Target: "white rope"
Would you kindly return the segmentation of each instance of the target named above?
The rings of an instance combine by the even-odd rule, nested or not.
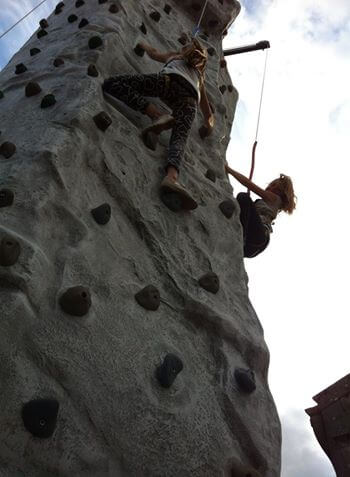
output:
[[[8,29],[0,35],[0,39],[1,39],[14,28],[26,18],[38,8],[44,3],[48,0],[44,0],[40,3],[25,15],[13,25]]]
[[[256,131],[255,140],[257,143],[258,133],[259,129],[260,119],[262,104],[264,89],[266,73],[267,65],[268,53],[268,49],[266,49],[265,63],[264,68],[262,83],[261,91],[259,108],[258,115],[257,126]]]
[[[204,14],[209,0],[206,0],[200,16],[197,26],[195,27],[194,36],[195,37],[196,37],[200,30],[200,27]]]

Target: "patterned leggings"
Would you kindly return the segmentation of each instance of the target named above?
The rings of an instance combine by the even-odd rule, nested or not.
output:
[[[146,100],[143,96],[154,97],[158,97],[172,109],[172,114],[175,120],[169,145],[168,158],[166,168],[173,166],[179,171],[181,161],[185,151],[185,147],[196,112],[197,108],[197,94],[193,87],[185,79],[178,75],[168,75],[169,82],[166,81],[166,75],[159,74],[135,75],[120,75],[106,79],[102,87],[104,91],[110,94],[123,102],[133,109],[144,113],[150,102]]]

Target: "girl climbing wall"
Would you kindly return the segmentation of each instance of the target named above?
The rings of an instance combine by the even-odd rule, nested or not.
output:
[[[119,75],[106,79],[103,85],[103,91],[115,97],[124,102],[130,107],[147,115],[153,120],[153,124],[142,132],[142,136],[146,145],[150,145],[150,135],[157,134],[164,130],[172,128],[166,170],[166,175],[161,184],[161,191],[178,194],[181,198],[183,209],[194,210],[198,204],[177,180],[188,136],[199,104],[204,117],[208,135],[214,127],[214,118],[206,95],[204,74],[208,56],[207,51],[195,38],[190,44],[185,46],[179,51],[161,53],[145,43],[139,43],[138,47],[146,51],[149,57],[156,61],[165,63],[161,71],[155,74]],[[172,115],[162,113],[156,106],[143,97],[158,97],[172,109]]]
[[[225,168],[227,173],[233,176],[242,184],[261,198],[253,202],[248,193],[240,193],[236,196],[240,206],[240,220],[243,228],[244,248],[244,256],[250,258],[254,257],[264,251],[269,243],[273,222],[276,218],[279,212],[283,211],[292,214],[296,206],[296,199],[291,178],[282,174],[278,178],[274,180],[264,189],[259,187],[246,177],[231,168],[226,164]]]

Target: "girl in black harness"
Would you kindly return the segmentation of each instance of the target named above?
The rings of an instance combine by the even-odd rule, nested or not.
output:
[[[180,52],[176,51],[162,53],[144,43],[139,43],[139,47],[145,50],[150,58],[166,64],[158,74],[119,75],[106,79],[103,85],[103,91],[119,99],[135,110],[141,111],[153,120],[153,124],[143,131],[144,140],[150,132],[158,134],[163,130],[172,128],[172,132],[169,147],[166,175],[161,184],[161,191],[166,192],[173,192],[180,195],[184,209],[191,210],[197,208],[197,203],[185,189],[177,182],[181,161],[184,154],[187,139],[199,104],[203,114],[208,136],[214,127],[214,118],[208,100],[205,88],[204,73],[208,57],[207,51],[195,38],[190,44],[182,48]],[[172,115],[162,113],[156,106],[143,97],[158,97],[172,109]]]
[[[276,218],[279,212],[283,211],[291,215],[296,207],[296,199],[291,178],[280,173],[280,178],[274,180],[264,189],[259,187],[246,177],[231,168],[226,164],[225,168],[227,173],[233,176],[242,184],[261,198],[253,202],[248,193],[240,193],[236,196],[240,206],[240,220],[243,228],[244,248],[244,257],[252,258],[256,256],[264,250],[269,243],[273,222]]]

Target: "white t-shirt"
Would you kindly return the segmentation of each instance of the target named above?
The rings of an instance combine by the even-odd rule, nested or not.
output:
[[[166,74],[176,74],[181,76],[187,80],[194,88],[197,93],[198,97],[198,101],[200,101],[200,78],[199,74],[196,69],[190,66],[182,59],[172,59],[166,64],[160,72]]]

